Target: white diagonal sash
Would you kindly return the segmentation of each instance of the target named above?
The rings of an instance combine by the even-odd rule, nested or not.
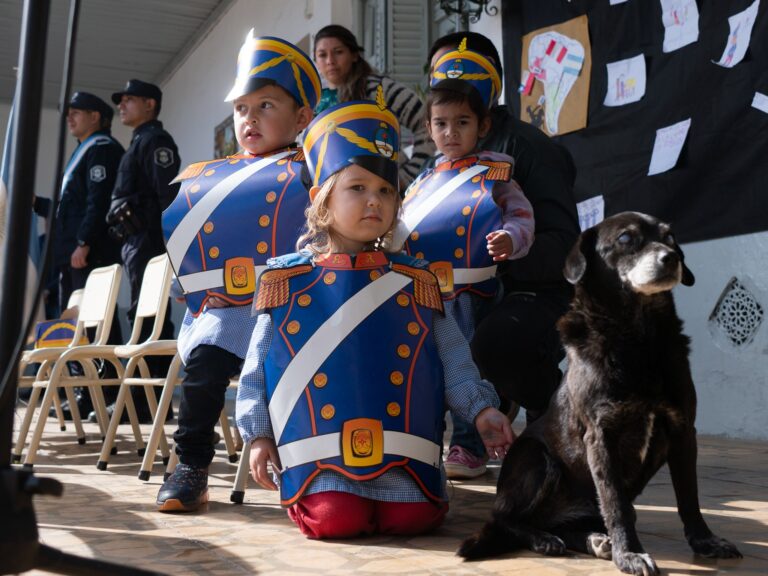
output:
[[[341,432],[336,432],[302,439],[277,447],[283,471],[311,462],[341,456]],[[441,446],[425,438],[399,431],[383,430],[383,453],[389,455],[404,456],[437,468],[439,467]]]
[[[404,243],[411,231],[434,209],[443,202],[457,189],[463,184],[475,176],[489,170],[488,166],[476,164],[452,178],[429,196],[418,206],[412,210],[405,213],[395,231],[393,238],[393,246],[400,246]]]
[[[283,158],[295,152],[290,150],[260,160],[240,169],[219,182],[193,206],[175,228],[166,245],[167,251],[172,262],[181,263],[189,247],[202,227],[216,208],[224,201],[226,197],[244,181],[263,169]]]
[[[342,341],[366,318],[399,291],[413,281],[410,277],[394,272],[388,272],[358,292],[348,300],[325,321],[291,360],[279,381],[269,403],[269,410],[276,443],[278,444],[286,423],[295,405],[311,378]]]
[[[79,164],[86,152],[93,146],[108,143],[112,140],[108,137],[103,135],[97,135],[90,137],[80,144],[69,161],[62,179],[61,190],[62,194],[71,177],[72,173]]]
[[[218,268],[184,275],[178,277],[178,281],[185,294],[218,288],[224,285],[224,268]],[[255,277],[257,286],[259,276],[268,268],[266,265],[255,266]]]

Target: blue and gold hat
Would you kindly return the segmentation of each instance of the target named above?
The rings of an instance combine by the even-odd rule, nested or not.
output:
[[[446,89],[466,93],[468,84],[478,92],[487,108],[493,107],[498,100],[502,85],[501,79],[495,66],[488,58],[481,54],[466,48],[466,38],[464,38],[456,50],[448,52],[441,56],[435,64],[430,85],[431,88]]]
[[[300,106],[307,106],[314,109],[321,94],[321,83],[319,75],[312,61],[302,50],[285,40],[274,37],[254,37],[254,32],[251,28],[238,54],[237,75],[234,85],[224,101],[230,101],[267,85],[276,84],[284,89],[293,96]]]
[[[400,139],[398,120],[386,107],[381,86],[378,87],[376,101],[355,101],[342,103],[328,109],[314,119],[307,129],[303,146],[308,169],[313,177],[313,185],[318,186],[333,174],[351,164],[356,164],[381,177],[398,189],[398,163]]]

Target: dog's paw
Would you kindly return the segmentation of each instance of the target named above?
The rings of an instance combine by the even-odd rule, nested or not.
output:
[[[606,534],[598,533],[591,533],[587,539],[587,549],[597,558],[608,560],[612,559],[612,545],[610,537]]]
[[[649,554],[645,553],[625,552],[618,552],[613,550],[613,560],[615,564],[622,572],[640,576],[656,576],[660,574],[659,570],[656,564]]]
[[[693,551],[699,555],[710,558],[742,558],[742,555],[735,545],[725,539],[713,535],[707,538],[695,539],[690,539],[689,543]]]
[[[532,536],[530,544],[533,551],[543,555],[554,556],[560,556],[565,554],[566,550],[566,544],[558,537],[551,534],[545,534],[541,535]]]

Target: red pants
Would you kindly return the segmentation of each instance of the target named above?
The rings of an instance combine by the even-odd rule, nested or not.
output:
[[[441,525],[448,510],[448,504],[437,505],[431,502],[404,503],[375,501],[344,492],[331,491],[305,496],[288,509],[288,515],[306,537],[314,539],[327,539],[348,538],[376,533],[383,534],[412,535],[428,532]]]

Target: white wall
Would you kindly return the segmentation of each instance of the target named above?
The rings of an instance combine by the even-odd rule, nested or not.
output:
[[[697,430],[701,433],[718,434],[741,438],[768,439],[768,268],[765,263],[768,252],[768,232],[684,245],[687,264],[697,278],[694,287],[679,287],[674,291],[678,310],[685,323],[685,331],[692,339],[691,365],[698,396]],[[728,342],[719,331],[711,326],[709,319],[718,302],[723,291],[734,276],[752,293],[762,307],[764,316],[753,341],[739,349]]]

